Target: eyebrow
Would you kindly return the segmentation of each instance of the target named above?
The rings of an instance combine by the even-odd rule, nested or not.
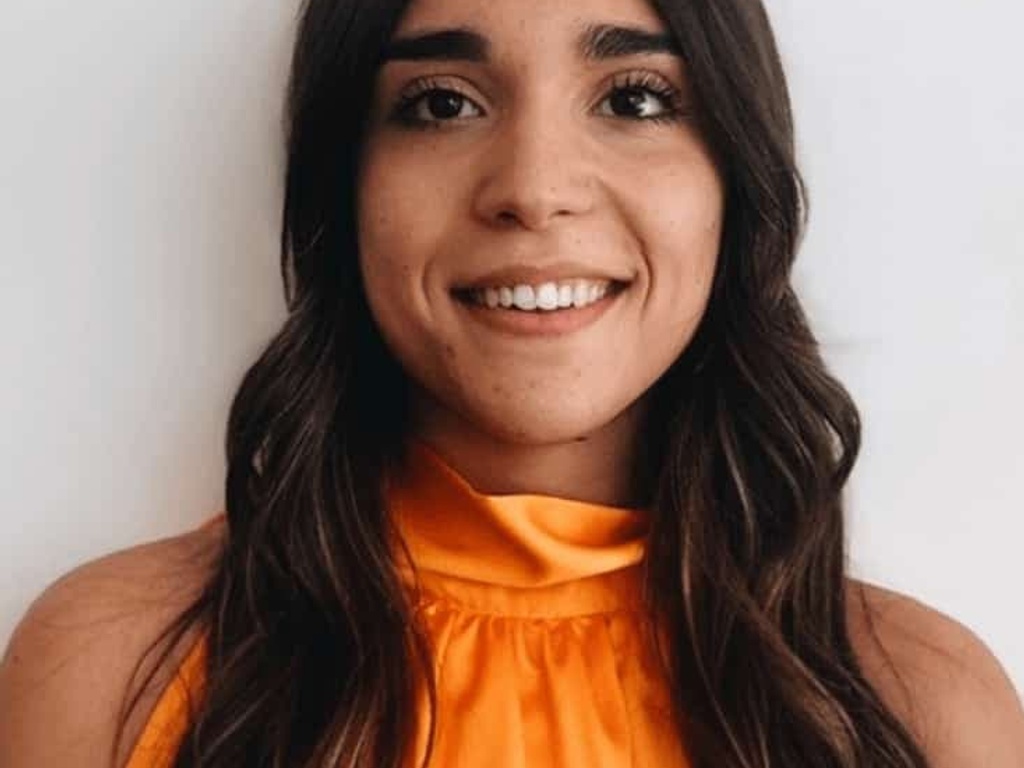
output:
[[[396,38],[385,47],[382,61],[420,61],[424,60],[486,62],[490,58],[491,44],[486,37],[469,28],[456,28],[430,32],[413,36]],[[588,60],[597,61],[644,54],[661,54],[682,55],[678,45],[670,34],[610,24],[593,24],[587,26],[577,39],[577,47],[582,57]]]
[[[473,62],[485,62],[490,56],[490,42],[478,33],[468,29],[459,28],[430,32],[416,36],[394,39],[384,48],[383,61],[454,60],[461,60]]]
[[[585,59],[602,60],[641,54],[659,54],[664,53],[681,56],[682,52],[671,34],[660,32],[651,32],[643,29],[605,24],[595,24],[585,28],[579,39],[579,48]]]

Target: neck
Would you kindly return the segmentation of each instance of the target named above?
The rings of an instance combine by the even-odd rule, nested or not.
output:
[[[414,435],[429,445],[478,492],[487,495],[536,494],[620,507],[637,507],[646,504],[646,495],[640,491],[644,482],[635,468],[643,465],[639,439],[643,405],[636,404],[614,420],[589,434],[566,440],[525,442],[504,439],[479,429],[446,409],[419,408]]]

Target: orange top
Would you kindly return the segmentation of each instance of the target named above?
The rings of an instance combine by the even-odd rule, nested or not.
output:
[[[407,584],[416,586],[416,613],[433,645],[438,709],[432,768],[485,765],[489,768],[539,768],[573,766],[686,768],[688,764],[671,713],[664,671],[644,634],[639,578],[647,516],[644,512],[539,495],[486,496],[476,492],[429,448],[414,442],[408,470],[388,487],[388,500],[416,571],[400,557]],[[179,675],[157,703],[126,768],[162,768],[169,765],[186,723],[188,695],[201,692],[204,646],[200,642],[182,665]],[[420,765],[428,741],[429,709],[425,686],[421,686],[419,726],[412,765]]]

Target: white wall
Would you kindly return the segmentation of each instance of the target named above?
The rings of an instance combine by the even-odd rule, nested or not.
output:
[[[239,375],[283,316],[275,254],[282,164],[278,128],[294,4],[271,0],[100,1],[78,6],[53,0],[5,0],[0,15],[0,415],[5,428],[0,444],[0,646],[32,596],[62,571],[100,553],[193,526],[221,505],[223,420]],[[851,490],[852,567],[857,574],[911,593],[964,621],[986,640],[1024,690],[1024,618],[1021,610],[1024,477],[1024,358],[1024,148],[1024,59],[1017,36],[1024,14],[1012,1],[771,0],[796,102],[801,152],[812,197],[812,219],[798,279],[831,362],[859,400],[866,422],[866,447]]]
[[[1019,38],[1024,9],[1009,0],[857,0],[769,0],[792,84],[803,166],[810,186],[811,222],[798,270],[799,281],[828,358],[863,410],[866,443],[849,493],[853,572],[912,594],[965,622],[991,646],[1024,693],[1024,387],[1024,85],[1024,53]]]
[[[0,445],[0,643],[33,594],[67,567],[112,549],[190,527],[221,506],[225,419],[231,395],[244,368],[284,314],[276,270],[276,242],[282,156],[279,127],[292,15],[280,0],[175,0],[104,0],[80,5],[56,0],[4,0],[0,8],[0,418],[5,427]]]

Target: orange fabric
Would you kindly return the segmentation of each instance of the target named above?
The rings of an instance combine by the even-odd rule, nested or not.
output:
[[[133,749],[126,768],[162,768],[171,766],[189,719],[193,704],[202,693],[202,671],[205,665],[207,649],[205,641],[201,640],[191,650],[157,703]]]
[[[432,450],[416,442],[407,469],[388,485],[389,504],[407,548],[398,554],[403,574],[415,597],[417,616],[432,644],[438,710],[431,768],[457,768],[485,765],[489,768],[562,768],[566,766],[686,768],[688,764],[671,714],[665,675],[644,633],[639,580],[647,513],[539,495],[486,496],[476,492]],[[155,709],[127,768],[163,768],[170,763],[174,733],[180,741],[186,712],[182,686],[170,686]],[[425,686],[420,685],[419,726],[410,765],[421,765],[429,736],[429,706]],[[181,668],[193,691],[201,681],[201,650]]]

